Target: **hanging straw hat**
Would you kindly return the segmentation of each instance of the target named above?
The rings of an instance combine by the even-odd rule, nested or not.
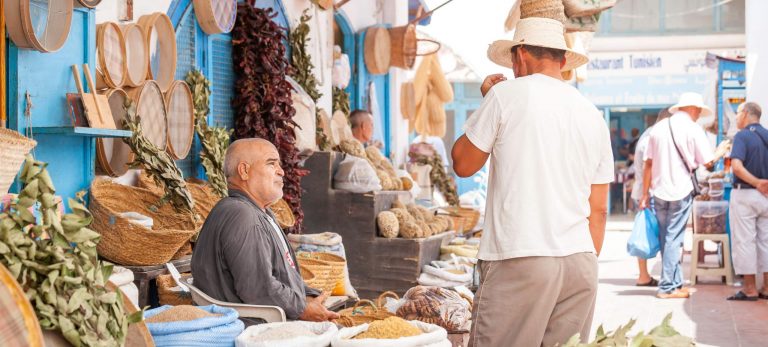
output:
[[[697,107],[702,109],[701,116],[708,116],[713,114],[712,110],[704,103],[703,97],[701,94],[692,92],[686,92],[681,95],[678,103],[674,105],[669,108],[669,112],[673,114],[678,111],[680,107],[692,106]]]
[[[495,41],[490,45],[487,53],[490,60],[497,64],[505,67],[512,68],[512,54],[511,49],[516,46],[525,45],[557,49],[565,51],[565,56],[566,62],[561,71],[567,71],[588,63],[588,57],[570,49],[566,45],[564,33],[565,33],[563,24],[559,21],[547,18],[538,18],[532,17],[521,19],[518,23],[514,35],[513,40],[499,40]]]
[[[523,19],[532,17],[541,18],[549,18],[564,23],[566,19],[565,15],[565,11],[562,0],[520,0],[520,18]]]

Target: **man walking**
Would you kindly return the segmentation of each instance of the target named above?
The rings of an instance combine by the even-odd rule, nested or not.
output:
[[[768,299],[768,131],[760,125],[761,107],[755,103],[750,102],[740,105],[736,119],[739,130],[735,137],[731,154],[731,163],[735,177],[730,203],[730,216],[733,246],[733,261],[736,274],[743,275],[744,281],[743,289],[727,299],[729,300],[754,301],[759,298]],[[756,285],[756,275],[759,271],[763,273],[763,288],[759,292]]]
[[[481,283],[474,300],[470,346],[550,346],[564,342],[579,332],[584,341],[588,338],[596,296],[597,280],[597,257],[603,242],[606,218],[608,185],[614,178],[612,151],[609,131],[601,113],[573,87],[563,81],[560,73],[587,63],[587,57],[568,49],[564,40],[564,27],[560,21],[541,18],[526,18],[519,21],[513,40],[495,41],[488,50],[489,58],[497,64],[514,69],[516,79],[507,81],[501,74],[487,76],[480,89],[485,98],[478,110],[468,119],[464,135],[459,138],[452,150],[454,171],[461,177],[469,177],[481,169],[487,160],[491,159],[484,230],[479,251]]]
[[[713,166],[714,162],[724,155],[726,147],[721,145],[715,155],[703,130],[696,122],[700,116],[712,115],[712,111],[703,103],[703,97],[696,93],[683,93],[678,103],[670,108],[671,117],[656,124],[651,132],[648,147],[644,156],[645,162],[643,184],[643,193],[640,203],[640,208],[648,208],[650,204],[650,191],[653,190],[654,211],[659,223],[660,242],[662,255],[662,272],[657,297],[662,298],[686,298],[690,295],[683,287],[681,259],[685,228],[690,215],[694,188],[691,176],[695,174],[696,168],[703,165],[709,169]]]

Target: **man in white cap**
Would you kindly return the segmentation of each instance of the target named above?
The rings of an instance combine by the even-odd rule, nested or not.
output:
[[[685,228],[690,215],[694,188],[692,177],[699,166],[710,167],[727,152],[727,141],[714,153],[702,127],[696,123],[700,116],[712,115],[711,109],[704,104],[702,95],[695,93],[683,93],[678,103],[669,109],[672,116],[656,124],[651,132],[647,149],[644,155],[643,192],[640,202],[641,209],[650,207],[650,191],[653,190],[654,211],[659,223],[659,231],[662,259],[662,271],[657,294],[658,298],[687,298],[690,294],[683,286],[681,260]]]
[[[474,301],[470,346],[551,346],[564,343],[578,332],[584,342],[589,336],[597,289],[597,257],[603,242],[606,219],[608,184],[614,180],[613,161],[609,130],[601,113],[576,89],[563,81],[562,73],[586,63],[589,58],[566,48],[563,23],[556,20],[532,17],[519,20],[513,40],[495,41],[488,50],[489,58],[497,64],[513,69],[516,79],[508,80],[501,74],[487,76],[481,87],[484,101],[467,121],[464,135],[458,139],[452,150],[454,171],[461,177],[468,177],[481,169],[490,156],[491,162],[484,230],[479,251],[481,282]]]

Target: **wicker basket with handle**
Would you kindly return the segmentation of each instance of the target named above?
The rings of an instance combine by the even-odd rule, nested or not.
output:
[[[351,327],[372,322],[378,320],[382,320],[396,315],[388,311],[384,306],[384,299],[387,297],[394,297],[395,299],[399,299],[399,297],[395,292],[388,291],[381,294],[378,298],[375,303],[370,300],[359,300],[353,307],[339,311],[340,318],[336,320],[336,323],[346,327]]]

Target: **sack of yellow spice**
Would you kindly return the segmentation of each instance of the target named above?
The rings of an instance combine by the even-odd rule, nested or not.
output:
[[[353,327],[341,329],[331,342],[331,345],[335,347],[393,347],[416,346],[450,346],[447,336],[446,330],[436,325],[426,323],[418,321],[406,321],[393,317],[386,320],[379,321],[369,324],[364,324]],[[417,329],[419,334],[408,336],[401,336],[416,333]],[[388,337],[401,335],[400,337],[388,338]],[[411,327],[416,328],[416,330],[409,329]],[[403,323],[408,325],[409,327],[404,326]]]

